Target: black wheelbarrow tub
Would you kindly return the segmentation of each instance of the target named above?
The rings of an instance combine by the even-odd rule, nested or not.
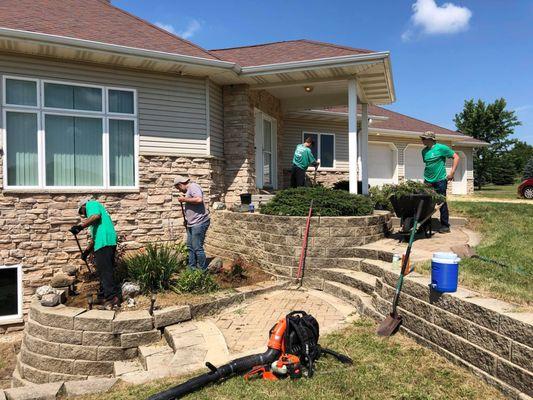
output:
[[[403,195],[398,197],[394,195],[389,198],[397,216],[402,219],[409,218],[414,218],[418,205],[421,200],[424,200],[424,203],[420,219],[422,221],[434,214],[436,202],[430,195],[424,194],[411,194],[409,195]]]

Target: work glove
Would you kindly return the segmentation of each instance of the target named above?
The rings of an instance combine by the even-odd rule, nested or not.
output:
[[[84,262],[88,260],[87,259],[90,253],[90,250],[87,249],[83,251],[81,255],[81,258]]]
[[[75,225],[71,227],[69,231],[73,234],[76,235],[82,231],[83,229],[84,228],[80,225]]]

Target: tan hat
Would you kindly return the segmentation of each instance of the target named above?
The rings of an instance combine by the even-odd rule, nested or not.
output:
[[[85,198],[85,199],[80,200],[78,204],[78,213],[81,214],[81,208],[87,204],[87,202],[91,201],[93,199],[89,198]]]
[[[419,137],[422,139],[429,139],[436,140],[436,136],[434,132],[430,131],[427,131]]]
[[[190,178],[180,175],[179,175],[175,177],[174,182],[174,186],[176,186],[178,184],[182,183],[182,184],[186,183],[190,181]]]

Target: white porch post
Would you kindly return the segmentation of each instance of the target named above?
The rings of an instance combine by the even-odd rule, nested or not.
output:
[[[358,179],[357,166],[358,162],[357,135],[357,89],[356,78],[348,79],[348,130],[349,140],[348,144],[349,150],[349,189],[350,193],[357,193],[357,183]]]
[[[367,103],[362,103],[361,129],[361,146],[360,150],[361,154],[361,170],[362,190],[362,194],[368,194],[368,107]]]

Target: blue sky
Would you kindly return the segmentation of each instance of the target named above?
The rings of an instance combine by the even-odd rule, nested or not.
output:
[[[533,0],[451,0],[447,6],[440,0],[336,0],[200,1],[150,0],[112,0],[113,4],[176,33],[207,49],[220,48],[305,38],[369,49],[390,50],[398,101],[388,108],[452,129],[454,115],[462,109],[463,101],[472,98],[490,101],[503,96],[507,101],[509,108],[515,110],[523,125],[517,128],[515,137],[533,144],[533,22]],[[412,6],[417,2],[416,12]]]

